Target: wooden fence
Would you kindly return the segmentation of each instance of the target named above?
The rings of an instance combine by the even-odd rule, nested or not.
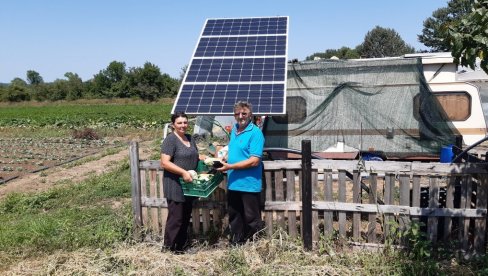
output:
[[[312,239],[315,243],[322,237],[333,236],[362,244],[383,244],[395,229],[407,229],[412,222],[422,223],[422,229],[435,247],[441,243],[466,253],[484,254],[486,247],[486,233],[488,190],[488,172],[486,164],[459,164],[396,162],[317,160],[312,160]],[[293,237],[301,235],[303,217],[301,197],[302,173],[302,161],[264,161],[263,218],[267,225],[266,231],[270,235],[280,227]],[[133,208],[136,225],[145,227],[157,235],[162,235],[167,215],[166,202],[162,195],[162,172],[158,161],[139,161],[137,143],[133,142],[130,147],[130,156],[132,180]],[[200,200],[194,208],[192,225],[194,233],[205,233],[212,228],[220,232],[225,226],[225,186],[223,182],[212,196],[204,200]]]

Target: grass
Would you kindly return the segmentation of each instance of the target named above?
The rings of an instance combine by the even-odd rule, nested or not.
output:
[[[467,264],[450,259],[433,262],[432,260],[411,260],[403,255],[401,251],[392,251],[386,252],[352,251],[347,248],[333,254],[319,254],[315,251],[310,252],[304,250],[300,242],[289,238],[286,234],[277,232],[273,237],[244,245],[240,247],[211,247],[203,245],[198,247],[194,253],[182,255],[176,255],[160,252],[160,244],[147,242],[127,243],[118,243],[109,248],[102,249],[86,247],[71,251],[61,250],[40,259],[24,259],[15,264],[10,268],[9,273],[13,275],[27,274],[74,275],[233,275],[391,275],[483,275],[487,273],[486,266],[486,259],[480,259]],[[435,266],[426,265],[428,261]]]
[[[130,178],[127,164],[119,167],[114,171],[99,177],[94,177],[78,184],[66,183],[50,190],[36,194],[10,194],[0,202],[0,251],[12,258],[36,256],[41,252],[50,253],[60,249],[70,251],[86,247],[93,248],[107,248],[115,243],[130,239],[132,235],[132,225],[130,201]],[[114,208],[115,201],[122,203],[120,207]],[[0,259],[0,263],[5,264],[7,260]]]

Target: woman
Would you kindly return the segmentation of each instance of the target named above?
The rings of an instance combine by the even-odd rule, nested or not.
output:
[[[177,112],[171,116],[173,131],[164,140],[161,146],[161,166],[164,170],[163,183],[164,195],[167,200],[168,206],[168,215],[165,229],[163,250],[169,250],[175,253],[182,253],[187,244],[188,238],[187,232],[190,221],[193,202],[197,197],[184,196],[179,179],[181,176],[187,183],[193,180],[189,170],[196,170],[199,158],[198,150],[195,142],[190,135],[186,133],[188,126],[188,116],[183,112]]]

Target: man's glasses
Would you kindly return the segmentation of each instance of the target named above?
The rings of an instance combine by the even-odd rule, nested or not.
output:
[[[235,112],[234,115],[236,116],[243,115],[241,116],[246,116],[249,114],[246,112]]]

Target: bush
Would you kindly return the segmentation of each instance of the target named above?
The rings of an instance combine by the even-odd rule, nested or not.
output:
[[[74,130],[72,136],[75,139],[95,140],[99,140],[100,138],[100,136],[96,133],[94,129],[89,128],[85,128],[82,130]]]

